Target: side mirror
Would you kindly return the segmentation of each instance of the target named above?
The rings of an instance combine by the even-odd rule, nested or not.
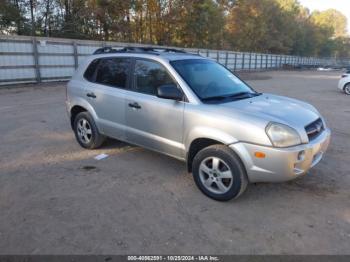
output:
[[[175,84],[168,84],[166,85],[162,85],[157,88],[157,97],[165,99],[170,99],[174,100],[179,101],[183,100],[183,94]]]

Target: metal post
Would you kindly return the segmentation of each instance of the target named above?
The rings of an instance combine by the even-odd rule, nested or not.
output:
[[[277,54],[275,57],[275,67],[277,70],[279,66],[278,63],[279,58],[278,60],[279,56]]]
[[[220,60],[220,55],[218,50],[217,52],[217,61],[219,64]]]
[[[35,70],[36,80],[39,84],[41,81],[41,77],[39,61],[39,55],[37,45],[37,41],[35,37],[33,37],[32,40],[33,54]]]
[[[260,70],[262,70],[263,66],[263,55],[262,54],[258,54],[260,55]]]
[[[278,66],[278,62],[277,59],[278,61],[278,56],[275,55],[274,58],[274,64],[275,70]]]
[[[284,64],[288,65],[287,64],[287,56],[285,56],[284,59]],[[288,59],[288,63],[289,65],[289,61]],[[289,56],[288,58],[290,58]]]
[[[273,55],[269,56],[271,57],[270,66],[271,64],[271,70],[273,67]]]
[[[249,55],[249,72],[251,69],[251,61],[252,63],[251,59],[252,61],[252,56],[251,58],[252,54],[250,52]]]
[[[256,71],[257,67],[257,54],[255,52],[255,67],[254,67]]]
[[[77,44],[74,40],[73,43],[73,47],[74,63],[75,69],[79,68],[78,67],[78,51]]]
[[[206,57],[209,57],[209,50],[207,48],[206,53]]]
[[[280,61],[279,66],[281,70],[282,68],[283,62],[282,64],[283,57],[284,56],[280,55]]]
[[[240,69],[244,70],[245,64],[245,53],[243,53],[242,60],[242,68]]]
[[[265,69],[269,68],[268,67],[268,56],[266,53],[265,60]]]
[[[237,61],[237,53],[234,53],[234,71],[236,71]]]
[[[225,58],[225,67],[229,66],[228,65],[228,51],[226,51]]]

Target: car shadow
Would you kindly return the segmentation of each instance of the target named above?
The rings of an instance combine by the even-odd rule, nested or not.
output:
[[[135,148],[136,146],[119,140],[110,138],[107,138],[106,140],[101,147],[101,149],[116,149],[131,148]]]

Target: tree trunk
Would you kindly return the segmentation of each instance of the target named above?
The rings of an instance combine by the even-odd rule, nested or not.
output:
[[[30,0],[30,4],[31,20],[31,32],[32,36],[35,36],[35,27],[34,12],[34,0]]]
[[[49,25],[50,23],[49,18],[50,20],[49,16],[50,10],[50,0],[46,0],[46,5],[45,16],[45,20],[44,35],[48,37],[50,36],[49,29],[50,25]]]

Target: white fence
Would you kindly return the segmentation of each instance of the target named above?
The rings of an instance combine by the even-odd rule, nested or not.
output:
[[[105,46],[121,47],[130,45],[137,46],[137,44],[133,44],[113,42],[105,42],[81,40],[50,38],[19,36],[8,36],[0,35],[0,85],[49,81],[68,80],[72,75],[74,71],[85,57],[91,54],[98,48]],[[309,66],[313,66],[334,64],[338,61],[331,59],[327,59],[281,55],[236,52],[219,50],[191,49],[183,49],[183,50],[215,59],[229,68],[234,71],[245,70],[261,70],[276,69],[284,67],[294,67],[300,65]]]

